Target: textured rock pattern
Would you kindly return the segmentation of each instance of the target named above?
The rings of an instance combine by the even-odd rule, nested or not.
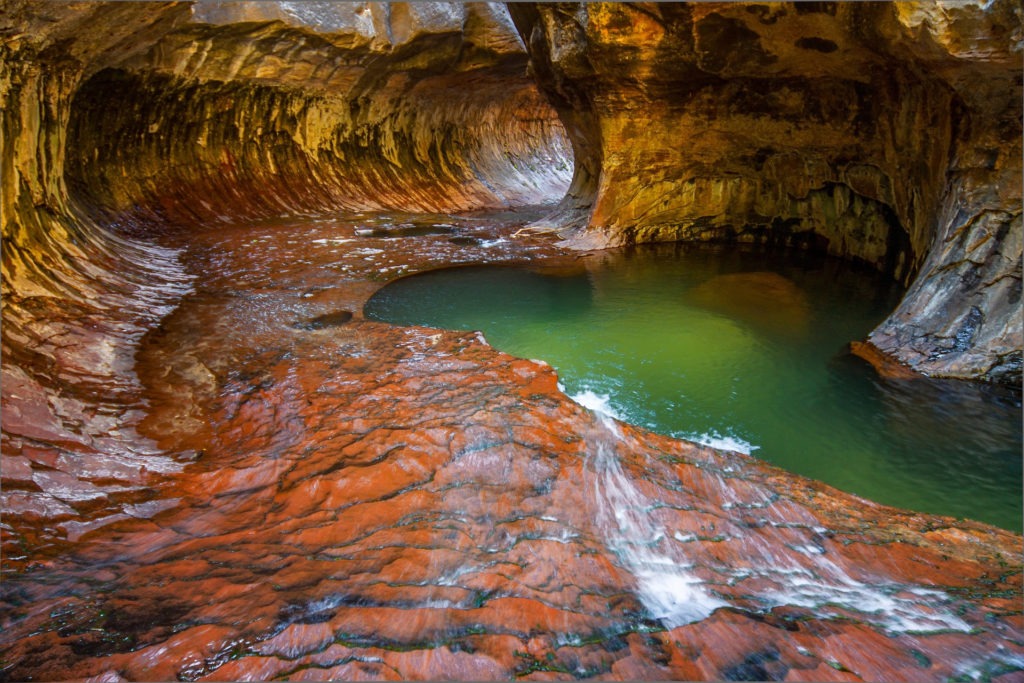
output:
[[[46,3],[10,3],[0,18],[0,135],[3,141],[3,467],[4,551],[7,559],[38,555],[48,543],[123,514],[146,493],[149,476],[179,467],[134,431],[145,405],[132,369],[135,344],[189,289],[192,277],[181,270],[176,251],[125,237],[163,231],[170,227],[342,209],[393,208],[450,210],[544,201],[559,195],[570,172],[556,116],[525,75],[526,56],[506,13],[487,4],[433,6],[321,4]]]
[[[870,262],[905,283],[916,282],[903,305],[871,338],[885,352],[927,374],[1020,381],[1021,317],[1015,314],[1021,282],[1021,10],[1013,3],[801,3],[765,4],[723,3],[596,3],[512,4],[509,8],[531,53],[533,70],[564,121],[578,159],[573,184],[559,211],[536,227],[558,230],[571,244],[585,248],[634,241],[689,239],[746,240],[809,247]]]
[[[914,294],[872,341],[936,374],[1013,376],[1020,324],[1002,314],[1020,295],[1019,118],[1019,86],[1002,34],[1015,9],[905,5],[890,14],[883,6],[561,6],[515,10],[538,76],[567,131],[524,74],[526,55],[501,7],[485,4],[196,3],[54,3],[11,0],[0,14],[0,117],[3,308],[1,673],[12,679],[508,677],[906,679],[1017,675],[1022,667],[1019,538],[988,527],[883,509],[755,463],[607,423],[559,394],[550,368],[498,354],[473,336],[398,329],[359,320],[358,306],[382,281],[413,269],[493,257],[488,233],[452,241],[407,227],[370,229],[372,246],[351,244],[357,226],[323,226],[322,246],[340,249],[330,269],[312,274],[302,254],[314,248],[310,229],[300,230],[286,255],[251,237],[251,223],[281,214],[381,208],[446,211],[551,199],[568,181],[567,143],[577,166],[560,221],[594,224],[599,241],[727,236],[763,214],[764,239],[827,246],[916,280]],[[667,575],[711,616],[683,625],[655,600],[660,555],[685,572]],[[705,174],[681,179],[672,168],[687,161],[674,146],[643,141],[648,134],[686,142]],[[551,247],[506,239],[502,259],[551,253]],[[839,593],[882,609],[875,613],[820,604]],[[915,635],[898,622],[903,617],[950,630]],[[608,512],[625,497],[642,503],[616,523]],[[627,550],[637,528],[652,544],[639,559]],[[241,266],[231,283],[211,279],[227,263]],[[641,101],[649,131],[626,119]],[[198,226],[222,224],[231,247]],[[811,588],[785,595],[795,572]],[[744,155],[719,154],[739,134]],[[638,35],[666,36],[655,47],[635,43]],[[640,183],[628,172],[641,162],[650,170]],[[689,215],[699,194],[709,211]],[[767,181],[743,180],[753,166]]]
[[[483,246],[496,235],[470,219],[437,234],[417,235],[391,222],[366,235],[365,221],[218,229],[190,236],[186,265],[207,274],[192,295],[142,343],[138,368],[158,418],[142,426],[167,438],[164,448],[196,459],[183,473],[166,477],[133,513],[83,536],[71,553],[8,578],[0,590],[5,674],[14,679],[120,678],[129,680],[606,678],[636,680],[943,680],[963,675],[1015,676],[1023,664],[1018,537],[983,525],[886,509],[737,455],[661,437],[601,418],[559,393],[551,367],[497,353],[476,335],[361,321],[358,311],[383,269],[550,254],[550,247]],[[169,418],[192,396],[194,421]]]
[[[86,527],[108,507],[119,511],[129,498],[146,494],[146,483],[154,473],[173,471],[177,465],[134,432],[144,406],[132,368],[135,344],[188,289],[189,277],[180,269],[174,250],[128,241],[89,219],[67,196],[64,174],[66,129],[75,86],[105,60],[120,60],[145,47],[187,17],[187,8],[166,4],[70,5],[7,3],[0,20],[0,140],[3,152],[1,214],[3,219],[2,449],[1,453],[4,570],[28,556],[45,557],[55,536],[74,536],[78,524]],[[109,21],[106,31],[90,28]]]
[[[89,206],[102,206],[115,217],[158,222],[225,220],[329,209],[389,209],[444,211],[550,202],[561,198],[571,167],[558,118],[525,74],[526,57],[513,28],[500,22],[495,9],[487,5],[395,6],[367,6],[360,12],[345,4],[319,7],[280,7],[242,4],[236,17],[229,6],[200,7],[197,14],[245,21],[224,25],[192,24],[162,38],[156,46],[83,84],[75,99],[68,137],[68,174]],[[365,17],[364,33],[328,22],[354,20],[356,15]],[[111,97],[124,98],[125,106],[110,110]],[[282,23],[282,19],[325,24]],[[274,13],[286,12],[275,21],[266,21]]]

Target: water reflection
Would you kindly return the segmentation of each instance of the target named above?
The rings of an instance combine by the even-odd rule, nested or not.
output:
[[[914,501],[909,507],[961,517],[976,517],[978,508],[985,509],[1006,528],[1021,529],[1020,485],[1024,475],[1021,458],[1021,395],[1012,388],[953,380],[918,377],[911,379],[881,377],[857,358],[842,353],[829,364],[833,410],[843,411],[875,448],[884,453],[894,453],[899,459],[881,460],[872,477],[886,478],[906,491],[904,500]],[[841,400],[842,392],[851,388],[862,399],[856,403]],[[936,500],[947,500],[944,507],[935,506]]]
[[[752,398],[741,371],[800,366],[802,356],[841,377],[846,360],[804,343],[824,328],[848,337],[844,319],[820,321],[814,267],[843,286],[842,271],[809,262],[777,272],[807,296],[810,320],[792,355],[750,320],[680,303],[687,289],[730,271],[771,272],[760,255],[695,250],[690,261],[660,257],[688,250],[609,252],[591,259],[545,260],[543,247],[508,241],[485,226],[496,218],[435,219],[459,226],[456,234],[361,238],[354,229],[396,221],[394,215],[216,229],[188,236],[187,266],[200,278],[196,288],[143,342],[135,364],[150,401],[148,426],[163,448],[191,460],[115,523],[83,532],[68,554],[0,582],[0,679],[47,680],[494,679],[565,676],[637,680],[845,679],[884,680],[950,679],[968,671],[994,677],[1024,667],[1019,621],[1019,572],[1007,571],[1020,538],[975,524],[936,533],[931,520],[879,508],[740,457],[669,439],[597,416],[558,392],[551,368],[495,352],[475,334],[390,326],[361,318],[362,303],[385,280],[406,268],[426,269],[455,262],[530,261],[526,269],[457,270],[478,280],[446,285],[443,273],[414,279],[438,305],[469,304],[477,316],[512,310],[517,316],[494,335],[537,344],[520,354],[548,358],[552,333],[590,329],[563,346],[559,362],[611,377],[608,368],[626,368],[601,393],[643,396],[652,386],[672,390],[657,401],[635,402],[656,417],[689,412],[713,427],[754,401],[769,407],[766,423],[807,429],[807,401]],[[789,388],[825,406],[859,381],[869,416],[885,414],[882,390],[866,373],[838,383],[818,373]],[[832,457],[879,471],[878,463],[843,451]],[[666,295],[646,301],[621,294],[653,287]],[[676,267],[652,271],[650,253]],[[781,421],[773,410],[791,410],[797,419]],[[637,364],[621,351],[643,349]]]
[[[687,291],[685,299],[688,303],[706,308],[753,326],[761,332],[776,336],[799,339],[806,335],[810,316],[810,308],[805,293],[792,281],[774,272],[735,273],[715,276]]]

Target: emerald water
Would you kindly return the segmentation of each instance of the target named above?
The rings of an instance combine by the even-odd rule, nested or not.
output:
[[[399,324],[482,331],[491,345],[517,356],[543,360],[556,367],[565,391],[583,403],[600,403],[619,418],[657,432],[750,453],[783,468],[885,504],[921,511],[979,520],[1019,532],[1022,526],[1021,402],[1019,394],[1004,389],[954,381],[880,379],[866,363],[848,354],[847,342],[863,338],[897,304],[901,291],[889,280],[866,270],[822,256],[678,243],[604,252],[581,257],[570,265],[475,266],[444,269],[403,278],[383,288],[365,306],[366,317]]]

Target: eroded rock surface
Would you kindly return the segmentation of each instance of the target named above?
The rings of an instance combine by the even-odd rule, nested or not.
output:
[[[424,269],[434,264],[556,256],[549,245],[498,240],[512,228],[478,219],[451,220],[449,233],[403,235],[400,220],[365,216],[357,220],[223,229],[190,235],[185,264],[208,274],[197,291],[142,342],[137,366],[153,408],[141,428],[170,452],[194,461],[184,472],[166,478],[137,513],[86,534],[61,558],[27,568],[2,584],[5,673],[13,679],[121,678],[130,680],[606,678],[636,680],[942,680],[956,676],[1013,676],[1023,665],[1018,536],[983,525],[887,509],[734,454],[657,436],[594,413],[561,394],[551,367],[496,352],[476,334],[390,326],[353,317],[326,328],[294,325],[342,310],[357,311],[389,268]]]
[[[583,248],[648,240],[735,240],[787,244],[864,260],[912,286],[904,303],[870,338],[879,349],[925,374],[1019,382],[1022,340],[1019,306],[1021,281],[1021,11],[1015,3],[803,3],[604,3],[512,4],[509,8],[530,50],[534,73],[565,122],[577,159],[574,181],[559,210],[536,227],[557,230],[569,243]]]
[[[3,432],[5,553],[9,559],[37,554],[49,540],[94,527],[98,519],[117,519],[145,490],[149,476],[178,468],[134,430],[144,406],[132,368],[134,345],[189,290],[192,276],[181,269],[177,252],[133,237],[208,224],[349,209],[463,210],[550,201],[560,196],[571,171],[558,118],[525,74],[526,54],[503,7],[484,4],[388,5],[373,4],[59,3],[16,1],[0,19],[0,95],[3,142]]]
[[[1019,322],[1007,315],[1020,293],[1019,120],[1019,86],[1001,35],[1013,11],[997,1],[988,8],[803,6],[566,6],[515,10],[545,97],[525,74],[527,57],[502,7],[487,4],[187,3],[55,3],[12,0],[0,15],[0,119],[3,233],[2,674],[13,679],[465,678],[910,679],[1018,675],[1022,666],[1019,537],[982,525],[885,509],[753,462],[608,422],[559,394],[551,368],[497,353],[473,335],[399,329],[360,320],[359,305],[382,281],[410,270],[451,263],[554,253],[552,245],[470,230],[453,218],[447,235],[409,220],[386,226],[366,216],[315,235],[338,254],[335,270],[304,272],[308,232],[271,268],[249,259],[268,246],[243,236],[253,223],[277,216],[375,209],[450,211],[552,200],[568,183],[570,142],[577,168],[562,218],[594,227],[602,245],[620,238],[717,237],[764,209],[764,239],[827,243],[830,251],[871,261],[906,281],[920,271],[908,301],[872,339],[881,349],[933,373],[1010,378],[1019,366]],[[679,178],[683,145],[710,175]],[[761,185],[743,180],[751,167],[764,174]]]
[[[68,135],[68,174],[89,206],[103,207],[116,219],[165,223],[236,219],[329,209],[397,209],[415,211],[447,211],[554,202],[561,196],[572,168],[558,118],[525,73],[526,56],[504,9],[483,4],[332,4],[267,5],[202,3],[196,6],[193,22],[163,37],[154,47],[101,72],[82,85],[75,97]],[[124,103],[115,109],[109,107],[112,95]]]

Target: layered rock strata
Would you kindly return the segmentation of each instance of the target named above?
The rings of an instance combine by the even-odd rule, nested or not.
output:
[[[504,8],[482,4],[413,5],[157,3],[72,4],[18,1],[0,18],[3,167],[3,504],[7,525],[4,549],[8,559],[38,553],[52,538],[136,504],[149,475],[178,468],[134,432],[144,404],[132,369],[135,344],[189,289],[192,275],[182,271],[175,252],[138,237],[210,223],[233,223],[282,215],[358,209],[456,210],[547,202],[560,198],[572,169],[557,116],[526,76],[526,56]]]
[[[552,202],[561,197],[572,166],[557,116],[525,74],[526,56],[506,15],[485,4],[418,5],[324,5],[319,15],[299,5],[300,14],[269,22],[263,17],[270,8],[242,3],[233,14],[229,6],[200,6],[195,17],[227,23],[193,23],[163,37],[152,50],[123,61],[84,82],[75,95],[68,135],[67,175],[88,205],[102,207],[113,218],[176,224],[328,210],[399,209],[413,211],[448,211]]]
[[[471,219],[428,235],[404,235],[392,218],[382,217],[375,234],[363,234],[370,219],[223,228],[190,234],[187,264],[206,273],[201,286],[141,344],[139,366],[156,418],[142,429],[156,429],[170,452],[189,451],[194,464],[161,482],[149,502],[87,534],[64,556],[6,578],[0,591],[4,674],[15,680],[469,679],[778,680],[944,680],[965,676],[1011,681],[1023,667],[1019,536],[980,524],[884,508],[738,455],[654,435],[591,412],[561,394],[550,366],[497,353],[477,335],[363,321],[357,312],[385,269],[551,255],[551,247],[510,241],[511,220],[496,232]],[[168,418],[190,397],[199,397],[188,421]],[[581,268],[573,255],[561,268]]]
[[[591,226],[575,242],[606,245],[622,239],[721,238],[754,223],[765,240],[812,245],[870,262],[914,285],[904,306],[872,337],[880,348],[934,374],[1014,377],[1021,329],[1012,314],[1020,282],[1019,151],[1018,81],[1003,37],[1012,9],[905,5],[560,6],[513,9],[544,96],[525,74],[527,58],[502,7],[482,4],[195,3],[52,3],[12,0],[0,16],[0,132],[3,230],[2,673],[8,678],[217,679],[288,677],[509,677],[907,679],[1016,675],[1022,666],[1019,537],[981,525],[885,509],[732,455],[665,439],[608,422],[560,395],[549,367],[500,355],[472,336],[393,328],[358,320],[358,304],[388,276],[458,260],[483,260],[483,236],[461,252],[432,238],[342,249],[331,271],[308,274],[301,254],[215,282],[210,272],[262,249],[247,230],[272,216],[380,208],[449,211],[547,201],[561,195],[577,162],[559,226]],[[638,565],[610,511],[624,489],[607,483],[626,481],[642,504],[625,518],[650,534],[651,550]],[[654,599],[659,579],[696,598],[691,623]],[[666,136],[691,147],[706,175],[680,176],[689,163]],[[348,224],[318,238],[342,247],[357,228]],[[521,242],[503,257],[524,258],[552,247]],[[878,610],[823,604],[839,593]],[[209,225],[220,226],[238,242],[220,250]],[[294,237],[295,249],[311,249],[306,226]],[[743,180],[752,167],[765,176],[762,185]],[[224,260],[203,264],[190,247]],[[691,217],[698,194],[710,209]],[[812,588],[792,593],[794,574]]]
[[[1021,13],[1015,3],[800,3],[764,4],[728,3],[599,3],[511,4],[510,10],[530,50],[534,74],[565,122],[577,159],[574,181],[559,210],[536,227],[557,230],[571,245],[585,248],[651,240],[741,240],[813,248],[868,262],[912,286],[903,304],[870,338],[880,350],[929,375],[1020,381],[1022,336],[1019,307],[1021,280]]]

